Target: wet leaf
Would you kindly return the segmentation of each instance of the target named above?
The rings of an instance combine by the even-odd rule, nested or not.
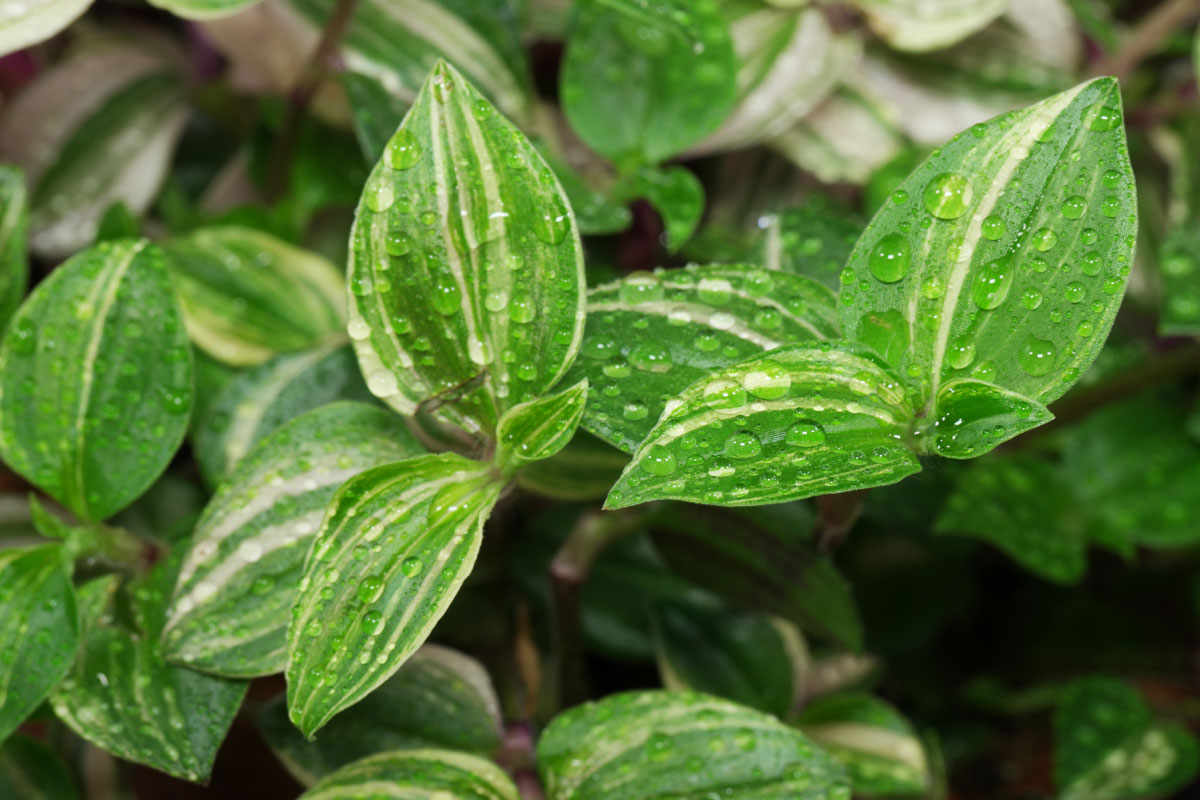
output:
[[[632,214],[627,207],[593,185],[589,179],[575,169],[543,143],[535,142],[538,150],[558,178],[572,210],[580,233],[586,235],[598,235],[618,233],[627,229],[632,221]]]
[[[569,444],[562,450],[547,459],[527,465],[518,473],[517,480],[522,488],[559,500],[597,500],[603,498],[619,476],[628,459],[627,455],[580,429]]]
[[[0,650],[4,655],[0,660],[0,742],[8,737],[44,700],[56,683],[69,672],[79,639],[75,594],[72,586],[69,556],[62,546],[51,544],[24,549],[0,550]]]
[[[78,792],[70,776],[70,769],[60,755],[40,741],[17,734],[5,738],[0,746],[0,796],[19,798],[23,800],[78,800]]]
[[[118,201],[108,207],[98,222],[95,243],[128,238],[138,238],[142,235],[140,222],[124,202]]]
[[[712,373],[683,390],[669,405],[607,497],[605,508],[620,508],[656,499],[672,499],[716,505],[760,505],[892,483],[921,469],[904,439],[913,414],[905,388],[867,348],[842,341],[783,346]]]
[[[183,562],[171,602],[164,639],[167,660],[226,677],[254,677],[283,671],[286,665],[286,632],[305,558],[329,501],[339,485],[365,470],[421,454],[423,450],[397,416],[386,410],[358,403],[332,403],[300,415],[268,435],[251,450],[205,508]]]
[[[666,247],[669,252],[676,252],[690,239],[700,221],[704,208],[704,191],[703,186],[693,172],[685,167],[675,165],[660,168],[640,167],[634,174],[628,191],[631,196],[645,198],[662,218],[665,227]]]
[[[797,800],[848,800],[851,793],[842,768],[801,733],[762,712],[695,692],[640,691],[617,694],[567,710],[554,719],[538,741],[537,758],[548,800],[595,800],[618,797],[628,800],[644,800],[667,796],[702,796],[712,793],[731,800],[767,797],[788,797]]]
[[[968,379],[957,379],[945,383],[940,387],[935,405],[938,416],[932,420],[918,424],[917,435],[923,438],[926,450],[946,457],[960,459],[973,458],[986,453],[1005,441],[1053,419],[1053,415],[1041,404],[983,381]]]
[[[818,202],[811,202],[767,216],[754,250],[755,256],[751,261],[762,264],[769,269],[776,269],[816,280],[837,291],[841,288],[840,272],[865,224],[854,215],[841,209],[829,208]]]
[[[402,800],[409,797],[448,798],[468,800],[519,800],[518,792],[508,775],[494,763],[472,755],[446,750],[425,749],[421,750],[403,750],[377,754],[353,763],[326,777],[302,796],[299,800],[356,800],[368,792],[382,800]]]
[[[590,379],[589,397],[582,427],[610,443],[631,453],[650,431],[669,400],[702,377],[752,355],[790,343],[837,336],[836,298],[828,289],[809,280],[742,265],[711,265],[647,273],[639,272],[589,291],[587,326],[580,355],[565,380]],[[771,395],[769,386],[758,390]]]
[[[409,103],[395,96],[373,75],[346,70],[340,77],[349,100],[354,130],[360,146],[368,163],[373,164],[381,158],[389,141],[408,111]]]
[[[896,49],[910,51],[930,51],[950,45],[982,29],[1005,11],[1011,0],[911,0],[855,0],[855,4],[864,11],[873,30]]]
[[[151,4],[164,9],[184,19],[197,20],[213,19],[233,15],[256,3],[261,0],[150,0]]]
[[[501,418],[497,428],[497,451],[494,461],[503,470],[512,470],[527,464],[549,458],[563,449],[570,441],[579,425],[587,398],[588,384],[586,378],[559,393],[531,400],[512,408]]]
[[[5,462],[85,520],[102,520],[129,504],[153,482],[168,464],[183,438],[192,402],[192,361],[181,317],[171,291],[161,250],[146,241],[127,240],[93,246],[60,266],[32,292],[13,319],[0,351],[0,450]]]
[[[488,674],[479,662],[456,651],[427,643],[378,689],[331,721],[314,743],[305,739],[289,721],[282,696],[269,704],[259,713],[259,724],[269,744],[291,774],[307,786],[351,762],[382,751],[440,748],[486,756],[499,747],[501,736],[500,706]]]
[[[574,357],[582,333],[584,294],[581,248],[572,215],[555,176],[529,142],[451,67],[439,62],[366,184],[352,236],[349,331],[370,390],[401,413],[412,415],[423,403],[436,415],[471,432],[491,433],[503,412],[541,394],[558,381]]]
[[[584,0],[576,4],[575,15],[568,36],[560,82],[563,107],[573,129],[589,147],[625,168],[657,164],[684,150],[714,130],[725,117],[736,98],[737,62],[729,29],[715,0]]]
[[[483,525],[502,487],[483,465],[450,453],[402,461],[363,472],[337,489],[307,558],[288,634],[288,705],[290,719],[309,738],[339,712],[357,702],[390,677],[426,639],[472,569],[480,545]]]
[[[66,27],[86,11],[92,0],[52,0],[48,2],[31,5],[24,3],[7,5],[0,9],[0,56],[4,56],[21,50],[50,38]]]
[[[19,168],[0,164],[0,338],[24,297],[28,281],[29,266],[27,253],[29,220],[24,175]]]
[[[337,268],[324,258],[298,248],[261,231],[232,226],[202,228],[165,245],[173,285],[179,297],[190,338],[212,357],[234,366],[259,364],[277,353],[302,350],[330,340],[344,340],[344,282]]]

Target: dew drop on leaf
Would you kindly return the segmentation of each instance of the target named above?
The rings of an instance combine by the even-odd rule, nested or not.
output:
[[[390,159],[390,166],[395,169],[404,170],[412,168],[419,161],[421,150],[420,145],[414,134],[409,129],[400,129],[393,137],[389,143],[388,148]]]
[[[1018,360],[1022,369],[1031,376],[1038,377],[1046,374],[1052,369],[1057,350],[1054,344],[1046,340],[1031,336],[1023,345],[1018,356]]]
[[[964,177],[955,173],[943,173],[934,177],[926,186],[922,197],[927,212],[940,219],[949,220],[958,218],[965,212],[972,198],[972,191],[969,181]]]
[[[910,261],[910,253],[907,241],[902,234],[893,233],[884,236],[879,239],[871,250],[868,261],[870,271],[874,277],[885,283],[894,283],[904,278],[908,272]]]
[[[789,445],[800,447],[812,447],[820,445],[825,441],[826,435],[824,428],[817,421],[806,419],[801,419],[789,427],[785,435],[785,442]]]

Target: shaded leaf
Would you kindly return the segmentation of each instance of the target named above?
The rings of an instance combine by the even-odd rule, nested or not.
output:
[[[395,96],[373,75],[350,71],[342,72],[341,80],[348,97],[355,134],[368,164],[376,163],[383,155],[388,142],[400,124],[408,110],[409,103]]]
[[[337,486],[365,470],[421,454],[423,450],[396,415],[384,409],[357,403],[333,403],[300,415],[261,440],[240,463],[203,511],[175,586],[164,637],[165,655],[170,661],[227,677],[251,677],[280,672],[286,667],[286,632],[307,552]]]
[[[95,243],[106,241],[141,237],[141,225],[138,219],[124,202],[118,201],[108,207],[98,222]]]
[[[0,338],[9,321],[24,298],[28,281],[29,269],[27,250],[29,221],[24,174],[19,168],[0,164]]]
[[[0,747],[0,796],[30,800],[76,800],[79,795],[70,775],[70,770],[60,755],[40,741],[21,735],[12,735],[5,739]]]
[[[1158,259],[1159,272],[1162,280],[1163,305],[1159,323],[1159,331],[1164,335],[1190,335],[1200,333],[1200,265],[1197,260],[1200,255],[1200,226],[1194,221],[1183,226],[1162,243]]]
[[[501,489],[486,466],[451,453],[405,460],[363,472],[341,486],[333,498],[307,558],[288,632],[288,703],[290,719],[309,737],[340,711],[357,702],[392,675],[425,640],[472,569],[480,545],[483,525]]]
[[[672,253],[678,251],[691,237],[699,223],[704,210],[704,187],[692,171],[682,166],[673,165],[661,168],[641,167],[635,171],[628,191],[631,196],[645,198],[660,215],[664,222],[667,250]]]
[[[766,714],[703,694],[688,692],[642,691],[614,695],[570,709],[554,719],[538,741],[537,758],[548,800],[585,800],[618,797],[628,800],[713,794],[732,799],[787,797],[797,800],[823,800],[850,796],[843,769],[805,736]]]
[[[616,233],[626,230],[632,221],[632,214],[628,208],[611,197],[607,193],[592,186],[587,177],[577,171],[566,161],[542,143],[535,143],[539,152],[558,178],[572,210],[580,233],[586,235],[598,235]]]
[[[574,357],[583,328],[583,278],[581,245],[557,178],[525,138],[451,67],[439,62],[369,179],[355,220],[350,268],[350,332],[369,389],[395,409],[410,416],[424,403],[434,414],[471,432],[491,432],[504,411],[541,394],[558,381]]]
[[[513,407],[501,418],[497,427],[497,452],[494,460],[502,470],[510,470],[551,457],[563,449],[571,440],[581,420],[587,396],[588,384],[586,378],[558,393],[538,398]]]
[[[1041,404],[983,381],[968,379],[955,379],[941,385],[934,405],[938,414],[937,418],[917,426],[917,435],[924,449],[946,457],[961,459],[977,457],[1019,434],[1052,420],[1054,416]]]
[[[326,777],[302,796],[299,800],[356,800],[369,791],[372,798],[403,800],[410,798],[445,798],[449,800],[519,800],[518,792],[508,775],[494,763],[472,755],[445,750],[426,749],[422,750],[403,750],[377,754],[353,763]]]
[[[518,473],[517,481],[522,488],[559,500],[594,500],[603,498],[619,476],[628,459],[627,455],[580,429],[568,445],[562,450],[547,459],[527,465]]]
[[[52,0],[31,6],[24,3],[4,6],[0,11],[0,56],[8,55],[50,38],[66,27],[86,11],[92,0]]]
[[[185,435],[193,395],[191,354],[160,249],[146,241],[127,240],[93,246],[60,266],[32,292],[13,319],[0,351],[0,450],[5,462],[84,519],[99,520],[112,515],[138,497],[166,467]]]
[[[873,30],[895,48],[910,51],[929,51],[950,45],[978,31],[1004,12],[1011,0],[890,0],[855,0],[855,4],[864,11]]]
[[[836,291],[841,288],[840,272],[865,224],[854,215],[840,209],[828,208],[818,202],[811,202],[767,216],[755,249],[756,257],[751,259],[754,263],[760,263],[769,269],[776,269],[817,280]]]

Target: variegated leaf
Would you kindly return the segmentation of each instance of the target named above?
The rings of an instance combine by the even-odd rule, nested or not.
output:
[[[510,470],[551,457],[563,449],[571,440],[579,425],[587,398],[588,383],[586,378],[556,394],[532,400],[512,408],[501,419],[497,428],[497,452],[494,460],[502,470]]]
[[[308,787],[335,770],[357,760],[382,751],[439,748],[487,756],[501,744],[501,723],[499,703],[486,669],[473,658],[441,646],[426,643],[395,674],[364,699],[333,719],[315,742],[306,740],[289,720],[282,696],[271,702],[259,715],[259,724],[266,739],[289,772]]]
[[[819,698],[806,705],[794,723],[845,767],[850,777],[855,797],[922,796],[933,780],[924,748],[913,726],[890,704],[865,693],[848,692]]]
[[[703,376],[758,353],[790,343],[838,336],[836,296],[827,288],[804,278],[742,265],[711,265],[631,274],[624,279],[589,291],[586,335],[581,352],[566,380],[590,379],[590,389],[582,427],[610,443],[631,453],[651,430],[668,400]]]
[[[180,299],[189,335],[198,347],[225,363],[237,366],[257,364],[278,353],[301,350],[331,340],[345,340],[344,281],[337,268],[327,260],[260,231],[232,226],[206,227],[168,242],[165,246],[173,284]]]
[[[274,431],[255,446],[210,501],[193,534],[192,545],[183,562],[171,602],[164,637],[167,660],[228,677],[250,677],[280,672],[286,667],[286,631],[305,557],[336,487],[365,470],[421,454],[423,450],[397,416],[386,410],[358,403],[343,402],[326,405],[303,414]]]
[[[421,407],[469,431],[491,433],[503,412],[553,387],[574,358],[582,332],[584,295],[581,247],[573,219],[557,180],[535,149],[452,66],[439,62],[366,184],[352,235],[349,331],[370,390],[403,414],[413,414]]]
[[[287,421],[305,412],[337,400],[356,400],[368,402],[373,400],[363,381],[352,349],[347,345],[332,345],[303,352],[280,355],[233,377],[219,393],[196,424],[192,438],[193,449],[202,475],[209,486],[215,488],[229,476],[237,464],[254,445]]]
[[[407,112],[409,104],[389,92],[375,76],[349,71],[340,75],[349,103],[356,137],[368,163],[374,163],[382,157],[389,141]]]
[[[160,249],[143,239],[100,243],[63,264],[34,290],[13,319],[0,349],[0,452],[6,463],[86,520],[103,520],[135,500],[166,467],[182,440],[192,402],[193,369],[190,350]]]
[[[150,0],[151,4],[167,10],[184,19],[203,20],[223,17],[235,14],[261,0]]]
[[[25,0],[0,7],[0,56],[8,55],[50,38],[69,25],[87,10],[93,0]]]
[[[731,800],[786,797],[795,800],[850,800],[849,786],[842,768],[804,735],[767,714],[717,698],[694,692],[639,691],[614,695],[570,709],[553,720],[537,744],[538,765],[549,800],[648,800],[652,798],[717,796]]]
[[[79,629],[69,556],[63,546],[52,544],[28,548],[0,550],[0,654],[0,741],[6,739],[42,702],[56,683],[68,673],[79,641]]]
[[[4,739],[0,746],[0,796],[30,800],[78,800],[79,796],[68,766],[61,756],[48,745],[36,739],[17,734]]]
[[[9,321],[24,297],[28,280],[29,267],[27,251],[29,219],[24,174],[19,168],[0,164],[0,337],[2,337]]]
[[[620,474],[628,459],[626,454],[582,430],[578,430],[575,436],[565,448],[547,459],[526,465],[517,475],[517,482],[524,489],[559,500],[594,500],[603,498]]]
[[[1011,0],[854,0],[855,4],[865,12],[872,28],[894,48],[909,51],[928,51],[948,46],[982,29],[1005,11]]]
[[[377,754],[353,763],[328,776],[303,795],[299,800],[358,800],[368,793],[373,800],[519,800],[517,789],[504,771],[494,763],[472,755],[446,750],[425,749],[421,750],[403,750]]]
[[[288,708],[293,723],[309,738],[339,712],[358,701],[390,677],[425,640],[472,569],[481,541],[482,527],[502,487],[487,466],[450,453],[407,460],[365,471],[341,486],[333,498],[307,558],[288,634]]]
[[[715,371],[687,387],[668,403],[663,415],[638,448],[620,480],[609,493],[605,508],[621,508],[654,499],[673,499],[725,506],[756,505],[889,484],[921,469],[906,440],[913,413],[905,387],[869,349],[844,341],[784,346]]]
[[[840,306],[844,335],[873,346],[902,375],[911,378],[910,391],[923,419],[942,420],[948,415],[946,388],[954,381],[968,378],[996,386],[995,408],[1011,401],[1030,425],[1050,418],[1037,408],[1061,396],[1082,374],[1102,347],[1119,305],[1130,269],[1136,217],[1132,178],[1121,124],[1120,97],[1114,78],[1093,80],[1028,108],[977,125],[955,137],[916,169],[875,216],[848,262]],[[937,450],[937,430],[923,428],[924,448]],[[958,407],[949,416],[972,423]]]

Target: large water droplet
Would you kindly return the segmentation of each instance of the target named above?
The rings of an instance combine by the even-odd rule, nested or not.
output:
[[[622,411],[622,415],[626,420],[633,421],[638,421],[644,419],[648,414],[648,409],[645,404],[638,401],[632,401],[625,404]]]
[[[461,292],[459,285],[452,277],[447,276],[441,279],[434,288],[430,296],[430,305],[439,313],[443,315],[451,315],[456,313],[460,310]]]
[[[373,603],[382,595],[384,584],[383,579],[379,576],[368,576],[361,581],[357,590],[357,595],[360,600],[365,603]]]
[[[643,461],[643,466],[648,473],[660,477],[672,474],[676,471],[677,463],[675,455],[665,447],[659,446],[653,446]]]
[[[1003,219],[996,215],[989,215],[981,222],[981,231],[984,238],[992,241],[999,240],[1004,234],[1006,230],[1006,224]]]
[[[738,459],[745,459],[754,457],[762,453],[762,442],[752,431],[740,430],[731,435],[724,444],[724,452],[727,456]]]
[[[403,560],[401,564],[401,572],[408,577],[413,577],[419,574],[423,568],[423,564],[421,560],[415,557],[408,557]]]
[[[1054,344],[1046,340],[1031,336],[1024,344],[1018,355],[1018,361],[1023,370],[1030,375],[1036,377],[1045,375],[1052,369],[1057,350]]]
[[[904,236],[898,233],[893,233],[881,237],[870,251],[868,263],[871,273],[879,280],[886,283],[894,283],[904,278],[908,272],[910,261],[910,255],[908,243]]]
[[[394,189],[390,181],[383,179],[377,179],[366,187],[365,200],[368,207],[375,212],[384,212],[390,208],[394,200]]]
[[[664,288],[656,277],[651,273],[642,271],[632,273],[622,282],[619,292],[621,301],[628,304],[636,304],[661,301],[664,296]]]
[[[1053,248],[1057,242],[1057,235],[1052,229],[1046,228],[1041,228],[1032,234],[1031,240],[1035,248],[1040,252],[1045,252]]]
[[[768,400],[779,399],[787,394],[791,385],[791,378],[786,370],[778,366],[768,366],[762,369],[749,372],[742,378],[743,385],[750,394],[761,399]]]
[[[946,220],[955,219],[964,214],[972,198],[972,191],[969,181],[963,176],[953,173],[943,173],[934,177],[926,186],[923,193],[923,201],[926,209],[934,216]]]
[[[673,365],[670,353],[666,346],[657,343],[643,342],[634,347],[630,352],[628,358],[629,362],[635,367],[642,370],[657,373],[661,373],[669,371]]]
[[[1084,121],[1092,131],[1102,132],[1113,130],[1121,124],[1121,115],[1117,109],[1098,102],[1084,111]]]
[[[404,170],[412,168],[419,161],[421,150],[420,145],[414,134],[409,129],[400,129],[393,137],[389,143],[388,148],[390,156],[390,166],[395,169]]]
[[[977,306],[985,310],[995,309],[1003,303],[1013,283],[1014,273],[1012,255],[994,261],[984,266],[977,272],[972,289],[972,298]]]
[[[709,305],[717,306],[726,304],[731,300],[733,289],[729,280],[721,278],[704,278],[699,281],[697,288],[697,293],[700,300]]]
[[[972,363],[975,357],[975,343],[969,335],[963,335],[951,340],[947,352],[947,359],[952,367],[956,369],[964,369]]]
[[[1074,220],[1082,217],[1086,208],[1086,201],[1083,197],[1075,195],[1064,200],[1061,211],[1065,218]]]
[[[801,419],[789,427],[785,435],[785,442],[790,445],[800,447],[812,447],[822,444],[826,438],[825,430],[818,422],[808,419]]]

